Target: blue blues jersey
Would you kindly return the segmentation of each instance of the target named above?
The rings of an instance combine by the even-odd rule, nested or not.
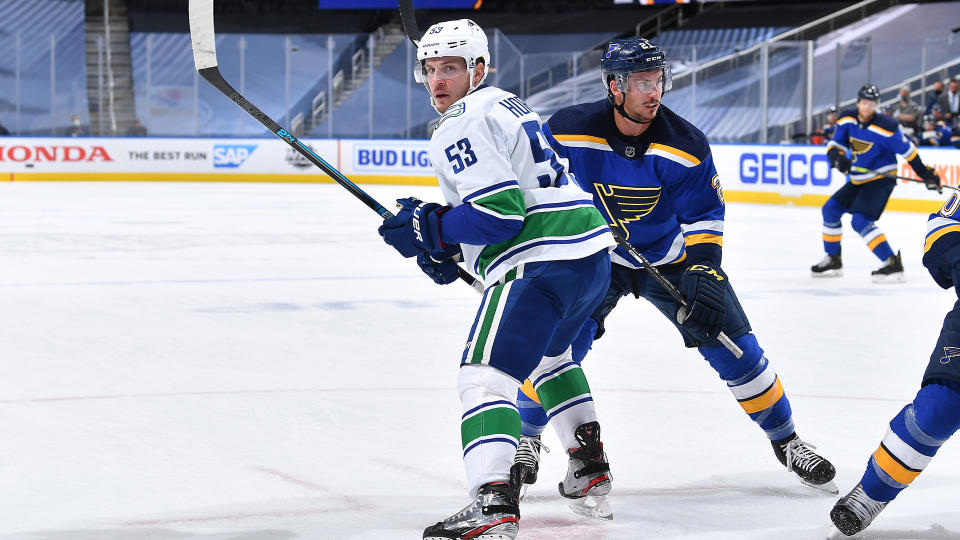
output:
[[[957,211],[960,207],[960,193],[954,192],[938,213],[931,214],[928,219],[927,233],[924,248],[923,263],[927,268],[933,278],[941,287],[946,288],[960,284],[954,283],[951,274],[944,272],[944,262],[950,263],[954,261],[944,261],[944,256],[953,248],[960,244],[960,216]],[[959,258],[955,249],[950,256]]]
[[[654,120],[640,137],[626,139],[615,127],[612,106],[605,100],[561,109],[550,118],[545,129],[548,139],[560,155],[568,159],[571,171],[582,188],[592,195],[594,203],[612,227],[616,229],[654,265],[707,262],[720,265],[724,211],[722,192],[707,140],[702,132],[665,106],[661,106]],[[619,246],[612,256],[615,263],[635,268],[640,266]]]
[[[921,139],[920,146],[956,147],[960,148],[960,135],[954,134],[952,129],[943,122],[938,122],[932,130],[925,130],[921,132]]]
[[[861,124],[858,119],[856,109],[842,111],[837,122],[837,127],[832,140],[828,144],[828,150],[835,148],[844,153],[850,153],[850,159],[853,166],[871,170],[877,173],[889,173],[897,169],[896,155],[900,155],[906,161],[918,172],[924,168],[919,159],[916,147],[903,133],[898,122],[889,115],[875,113],[871,120]],[[883,174],[851,172],[849,179],[851,183],[860,184],[883,178]]]

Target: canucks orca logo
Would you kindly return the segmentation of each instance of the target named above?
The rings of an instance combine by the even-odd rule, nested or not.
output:
[[[875,143],[862,140],[853,137],[849,137],[849,140],[852,153],[852,162],[856,162],[859,154],[863,154],[870,151]]]
[[[626,226],[631,222],[638,221],[650,213],[658,203],[661,193],[661,187],[633,187],[610,185],[595,183],[594,187],[613,225],[622,228],[627,239],[629,239],[629,231]]]
[[[956,358],[960,358],[960,347],[954,347],[944,346],[944,356],[940,358],[940,364],[948,364],[952,359]]]

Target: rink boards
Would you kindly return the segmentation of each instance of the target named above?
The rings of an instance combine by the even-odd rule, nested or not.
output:
[[[72,138],[0,137],[0,178],[4,181],[163,181],[246,182],[331,182],[330,178],[282,141],[275,139],[153,138]],[[823,147],[791,145],[741,145],[713,144],[713,155],[727,201],[818,206],[845,181],[844,176],[830,168]],[[304,140],[311,149],[353,181],[362,184],[432,185],[436,183],[427,153],[427,140]],[[901,181],[887,209],[925,212],[935,210],[944,197],[926,190],[921,183]],[[960,185],[960,149],[922,148],[919,153],[926,164],[935,167],[946,185]],[[901,161],[898,174],[916,178],[910,167]]]

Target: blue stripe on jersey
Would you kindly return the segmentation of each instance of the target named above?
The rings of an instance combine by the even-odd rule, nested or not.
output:
[[[535,388],[544,378],[546,378],[555,375],[560,372],[573,366],[575,367],[577,364],[573,362],[568,362],[559,366],[552,370],[541,375],[535,379],[532,383]]]
[[[515,404],[509,401],[505,400],[499,400],[497,401],[487,402],[477,406],[467,411],[462,415],[462,419],[465,419],[466,417],[479,410],[497,405],[508,405],[511,407],[515,407]]]
[[[552,208],[558,208],[587,205],[592,206],[594,202],[591,200],[579,200],[575,201],[571,201],[552,203],[546,203],[532,206],[526,209],[527,213],[543,209]]]
[[[473,449],[482,444],[492,443],[496,442],[500,442],[507,443],[516,448],[518,446],[516,441],[512,440],[512,439],[496,437],[496,438],[483,439],[478,441],[466,448],[463,452],[464,456]]]
[[[593,401],[593,398],[589,396],[573,401],[567,404],[562,407],[555,410],[547,416],[549,419],[553,419],[557,415],[570,408],[580,404],[588,402]]]
[[[606,226],[585,236],[581,236],[563,239],[547,239],[522,245],[510,251],[504,253],[487,266],[485,273],[489,275],[493,269],[507,260],[511,257],[526,250],[545,245],[555,245],[579,243],[610,232]],[[474,272],[479,274],[479,266],[480,258],[478,258],[474,265]]]
[[[522,219],[503,219],[477,209],[470,203],[457,206],[443,214],[440,230],[441,241],[448,244],[463,243],[478,245],[487,245],[500,243],[514,237],[521,231],[524,223]]]
[[[481,189],[468,195],[462,199],[463,204],[475,198],[480,197],[488,193],[510,186],[515,186],[519,188],[519,184],[517,180],[511,180],[499,183]]]

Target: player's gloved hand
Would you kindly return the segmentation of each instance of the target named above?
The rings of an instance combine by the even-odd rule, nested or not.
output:
[[[691,266],[685,271],[680,280],[679,289],[681,293],[687,300],[687,308],[680,308],[677,313],[677,321],[694,337],[702,343],[714,340],[722,330],[725,319],[725,304],[724,297],[728,282],[727,277],[719,266],[711,266],[704,264],[696,264]]]
[[[941,179],[932,167],[926,167],[920,175],[928,190],[935,190],[939,193],[942,193]]]
[[[831,167],[836,168],[841,174],[847,174],[850,170],[852,164],[845,154],[835,147],[828,150],[828,157]]]
[[[455,258],[450,258],[438,260],[433,258],[428,252],[421,252],[417,257],[417,262],[423,272],[433,280],[437,284],[445,285],[453,282],[459,279],[459,269]]]
[[[449,247],[440,240],[439,235],[440,230],[439,223],[440,215],[451,208],[434,203],[426,203],[413,197],[396,200],[400,209],[395,216],[384,221],[377,231],[386,243],[394,247],[402,256],[407,258],[416,256],[425,251],[432,252],[435,259],[442,260],[451,257],[459,248],[449,252]]]

